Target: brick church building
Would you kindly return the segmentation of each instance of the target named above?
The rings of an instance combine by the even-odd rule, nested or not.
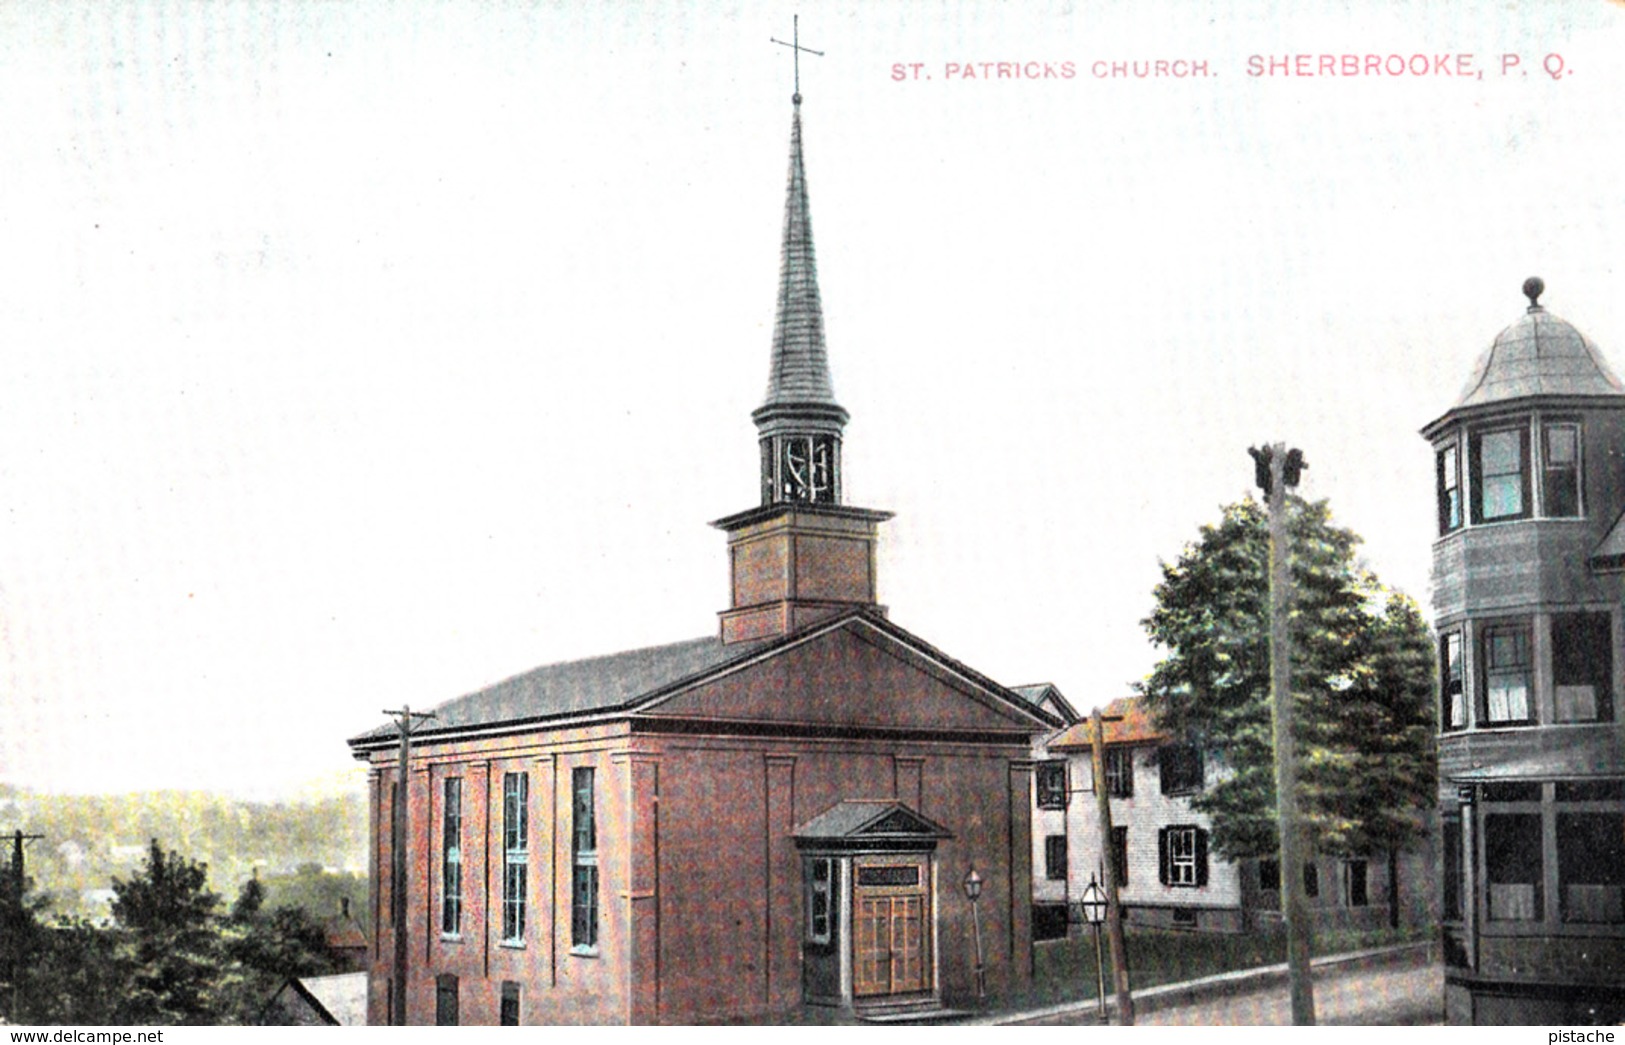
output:
[[[355,756],[371,764],[372,951],[369,964],[369,1022],[422,1024],[670,1023],[801,1019],[811,1006],[838,1020],[972,1006],[1024,986],[1031,976],[1031,740],[1060,719],[890,621],[876,597],[876,529],[890,514],[844,504],[842,434],[848,415],[832,394],[814,259],[796,94],[777,312],[766,401],[753,412],[761,451],[761,503],[713,523],[726,534],[731,600],[712,635],[539,668],[444,703],[415,730],[405,789],[397,786],[398,728],[388,723],[349,741]],[[395,845],[405,845],[404,924],[397,924],[392,866]],[[390,826],[396,801],[408,803],[409,837],[397,840]],[[395,934],[406,932],[406,977],[398,983]]]

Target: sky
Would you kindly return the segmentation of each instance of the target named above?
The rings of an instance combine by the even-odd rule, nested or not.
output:
[[[789,148],[792,14],[800,13],[801,79],[807,172],[834,389],[850,413],[843,453],[847,502],[898,513],[881,531],[879,590],[893,620],[1007,685],[1052,680],[1081,709],[1124,694],[1157,660],[1140,627],[1164,562],[1251,486],[1249,445],[1281,439],[1305,450],[1305,496],[1328,499],[1381,579],[1426,603],[1433,520],[1431,456],[1417,429],[1450,408],[1483,348],[1522,313],[1525,276],[1545,278],[1544,302],[1625,366],[1625,181],[1619,174],[1625,87],[1625,7],[1600,0],[1513,4],[1211,2],[660,4],[485,2],[13,2],[0,6],[0,696],[0,783],[76,793],[188,787],[281,798],[354,786],[346,740],[403,704],[424,708],[539,664],[711,634],[728,596],[724,536],[706,524],[757,501],[754,409],[765,391]]]

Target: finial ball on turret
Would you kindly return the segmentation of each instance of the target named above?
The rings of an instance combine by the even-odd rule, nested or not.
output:
[[[792,99],[793,104],[799,106],[802,101],[801,93],[797,92],[793,94]]]
[[[1525,296],[1529,298],[1531,308],[1539,307],[1538,299],[1545,289],[1545,284],[1539,276],[1532,276],[1523,283],[1522,291]]]

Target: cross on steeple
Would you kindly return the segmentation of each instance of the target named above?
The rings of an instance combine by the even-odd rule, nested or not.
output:
[[[811,49],[799,45],[799,14],[793,16],[793,37],[792,42],[785,42],[770,37],[770,42],[793,48],[795,63],[795,92],[793,96],[793,102],[799,105],[801,98],[799,86],[799,54],[804,51],[817,56],[824,56],[824,52]]]

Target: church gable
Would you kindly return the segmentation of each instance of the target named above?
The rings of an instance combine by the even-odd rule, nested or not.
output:
[[[772,652],[745,666],[645,707],[639,717],[707,719],[830,728],[1013,734],[1029,734],[1048,725],[1042,712],[1012,701],[1004,690],[922,644],[910,643],[894,624],[883,628],[863,618],[853,618]]]

